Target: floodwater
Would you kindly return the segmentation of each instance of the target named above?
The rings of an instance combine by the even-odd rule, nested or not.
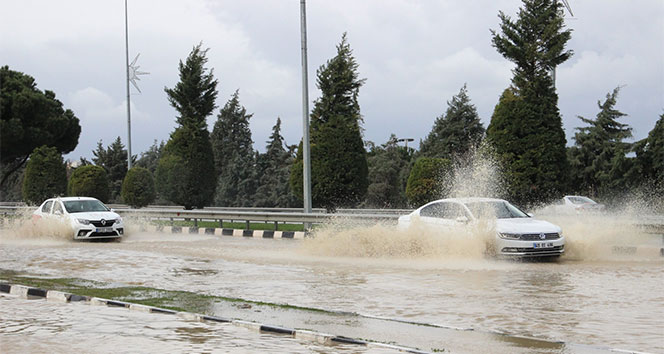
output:
[[[246,328],[229,324],[189,321],[165,314],[152,314],[102,306],[96,306],[81,302],[64,304],[51,302],[44,299],[24,299],[2,294],[0,300],[0,352],[7,354],[14,353],[144,353],[208,353],[253,352],[323,353],[332,351],[339,353],[385,353],[379,348],[367,348],[342,344],[326,345],[275,334],[259,333]]]
[[[421,230],[398,231],[391,226],[355,227],[337,225],[319,230],[312,239],[300,240],[253,239],[180,234],[131,233],[120,243],[76,243],[60,238],[29,236],[27,231],[6,233],[0,239],[0,269],[58,277],[73,277],[119,284],[128,284],[230,297],[367,315],[346,326],[333,320],[271,317],[263,314],[269,324],[312,329],[345,336],[373,339],[427,350],[442,349],[454,352],[519,352],[564,353],[587,352],[612,348],[664,354],[664,258],[659,255],[662,237],[648,234],[615,218],[552,219],[562,227],[568,243],[568,254],[554,262],[522,262],[487,258],[483,253],[486,238],[481,231],[462,239],[457,235],[440,235]],[[337,352],[339,348],[310,348],[299,342],[255,334],[259,341],[279,352],[316,351]],[[151,334],[132,324],[125,333],[133,333],[158,346],[159,338],[171,336],[181,324],[172,324]],[[0,316],[7,319],[9,308],[19,307],[18,318],[35,319],[41,309],[15,305],[26,300],[3,301]],[[199,333],[179,331],[181,350],[200,351],[189,344]],[[19,340],[10,336],[14,327],[0,325],[0,339],[29,344],[31,339]],[[56,310],[55,314],[44,321],[71,323],[66,310]],[[92,318],[88,326],[106,328],[105,315]],[[406,321],[443,327],[439,333],[429,327],[412,325],[408,328],[400,328]],[[97,348],[101,352],[115,350],[115,341]],[[255,351],[249,338],[238,350]],[[245,334],[222,333],[243,343]],[[85,310],[83,305],[59,304],[66,307]],[[27,333],[39,332],[37,324],[28,327]],[[211,348],[224,344],[215,340],[207,342]],[[40,337],[30,336],[38,346]],[[450,327],[470,329],[475,331],[454,330]],[[627,251],[616,255],[616,247]]]

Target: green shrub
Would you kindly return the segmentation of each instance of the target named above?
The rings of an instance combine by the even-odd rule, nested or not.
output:
[[[64,194],[67,186],[66,169],[61,155],[55,147],[42,146],[35,149],[31,154],[26,167],[22,188],[23,200],[29,204],[38,204],[46,199]]]
[[[447,186],[443,183],[443,179],[449,172],[451,164],[449,160],[441,158],[428,158],[422,157],[417,159],[411,171],[407,184],[406,193],[409,203],[414,206],[419,206],[434,200],[444,197],[447,191]]]
[[[149,170],[141,167],[134,167],[128,171],[122,183],[121,195],[124,202],[134,208],[140,208],[148,205],[154,201],[156,197],[154,180]]]
[[[68,195],[73,196],[87,196],[96,198],[104,202],[108,201],[109,193],[109,185],[107,173],[102,167],[93,165],[89,165],[76,168],[70,178],[68,186]]]

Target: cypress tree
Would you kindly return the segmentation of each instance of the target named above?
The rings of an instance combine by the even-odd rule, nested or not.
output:
[[[22,188],[23,200],[29,204],[39,204],[46,199],[56,196],[62,195],[66,192],[67,184],[66,169],[61,155],[55,147],[42,146],[34,150],[29,159],[26,166]]]
[[[626,124],[621,123],[616,120],[627,115],[614,108],[616,104],[619,91],[619,86],[611,92],[607,94],[606,99],[603,103],[598,100],[598,106],[600,110],[595,119],[589,119],[579,116],[578,118],[589,126],[577,128],[575,136],[575,145],[568,150],[572,169],[572,182],[580,191],[592,195],[606,195],[623,189],[628,181],[622,179],[630,168],[630,160],[627,159],[626,154],[632,146],[622,141],[632,136],[632,129]]]
[[[236,206],[241,207],[253,205],[253,196],[256,187],[255,174],[255,159],[249,123],[252,114],[247,114],[246,109],[240,104],[238,91],[236,91],[218,114],[213,130],[211,138],[214,153],[215,169],[219,176],[215,198],[215,205],[224,206]]]
[[[119,201],[122,184],[127,172],[127,151],[121,141],[119,135],[114,142],[105,149],[103,147],[101,140],[98,142],[97,149],[92,152],[94,156],[92,159],[95,164],[102,167],[106,170],[109,179],[110,201],[115,202]],[[135,162],[135,156],[132,161]]]
[[[314,206],[323,207],[331,211],[340,206],[354,206],[364,199],[368,185],[368,170],[366,154],[362,138],[360,106],[358,100],[359,90],[365,80],[358,77],[358,66],[353,55],[345,33],[337,49],[337,55],[317,70],[317,86],[321,91],[321,97],[316,100],[311,115],[310,133],[311,145],[311,161],[312,199]],[[302,149],[301,144],[291,172],[290,183],[294,192],[301,200],[303,195],[302,178]]]
[[[467,92],[467,88],[465,83],[457,95],[453,96],[451,101],[447,101],[448,107],[444,115],[439,116],[435,121],[433,129],[422,143],[420,147],[420,152],[421,156],[452,159],[456,156],[464,155],[473,148],[479,146],[484,134],[485,130],[481,123],[480,119],[475,106],[471,102]]]
[[[217,95],[217,81],[211,72],[204,66],[207,62],[207,50],[202,50],[200,44],[194,47],[184,63],[180,60],[179,67],[179,74],[180,80],[173,89],[165,88],[169,102],[179,114],[176,118],[178,125],[165,146],[156,171],[156,185],[161,197],[177,204],[183,205],[185,209],[200,208],[210,204],[214,196],[216,181],[213,154],[206,119],[216,107],[214,102]]]
[[[254,206],[271,207],[294,207],[296,203],[295,197],[290,190],[289,178],[291,165],[293,160],[293,156],[284,146],[284,140],[280,133],[281,129],[281,119],[277,117],[277,122],[273,128],[269,141],[267,141],[266,152],[258,156],[257,161],[257,170],[259,183],[254,200]]]
[[[516,64],[509,94],[503,94],[487,130],[487,136],[494,145],[511,182],[511,197],[516,203],[523,204],[537,203],[557,196],[566,188],[568,177],[569,166],[566,155],[566,142],[560,114],[557,105],[558,98],[551,73],[554,68],[564,62],[574,53],[570,50],[565,51],[565,46],[571,37],[571,30],[565,30],[562,15],[562,4],[556,0],[524,0],[523,5],[518,14],[518,20],[514,21],[502,12],[499,13],[501,34],[492,30],[492,44],[500,54]],[[509,102],[509,108],[501,107],[504,100]]]

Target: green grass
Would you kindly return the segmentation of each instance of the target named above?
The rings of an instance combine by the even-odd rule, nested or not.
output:
[[[73,294],[128,302],[178,311],[184,311],[209,315],[213,315],[214,304],[223,302],[240,303],[246,303],[258,306],[265,306],[278,309],[297,310],[324,313],[328,313],[328,311],[313,308],[301,307],[285,304],[280,304],[226,297],[200,294],[184,291],[177,291],[137,286],[112,286],[106,283],[75,278],[50,278],[19,275],[15,271],[0,270],[0,281],[48,290],[55,290]]]

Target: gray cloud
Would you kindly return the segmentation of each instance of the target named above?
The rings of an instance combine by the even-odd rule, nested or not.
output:
[[[313,101],[318,95],[315,85],[315,70],[335,54],[335,46],[346,31],[359,65],[360,76],[368,79],[360,94],[366,139],[382,144],[391,133],[421,139],[427,135],[435,118],[446,110],[446,102],[467,82],[471,98],[486,125],[502,91],[510,84],[512,65],[491,48],[489,29],[498,29],[498,10],[515,17],[520,0],[472,1],[395,0],[337,1],[309,0],[308,9],[310,96]],[[283,133],[288,143],[297,144],[301,136],[299,2],[267,0],[221,1],[194,0],[185,2],[171,0],[159,2],[129,1],[130,41],[131,58],[140,52],[139,66],[151,75],[141,77],[142,94],[131,93],[133,153],[144,152],[154,139],[166,141],[175,124],[175,112],[168,104],[163,88],[174,86],[178,79],[177,65],[200,40],[209,48],[209,64],[220,82],[219,107],[239,88],[241,102],[253,116],[251,126],[256,148],[263,149],[278,115],[283,121]],[[38,0],[3,3],[4,20],[0,23],[0,64],[35,76],[39,88],[54,90],[67,107],[73,109],[81,120],[83,131],[78,148],[68,158],[89,157],[100,138],[106,146],[119,136],[126,142],[124,67],[124,8],[122,2],[95,2],[76,0],[61,2]],[[596,102],[618,85],[623,85],[617,108],[630,115],[624,121],[634,127],[635,138],[643,138],[663,111],[664,100],[664,1],[570,1],[576,17],[566,21],[574,31],[569,46],[577,54],[558,69],[559,104],[569,141],[580,121],[575,116],[595,117],[597,110]],[[217,117],[209,117],[210,130]]]

